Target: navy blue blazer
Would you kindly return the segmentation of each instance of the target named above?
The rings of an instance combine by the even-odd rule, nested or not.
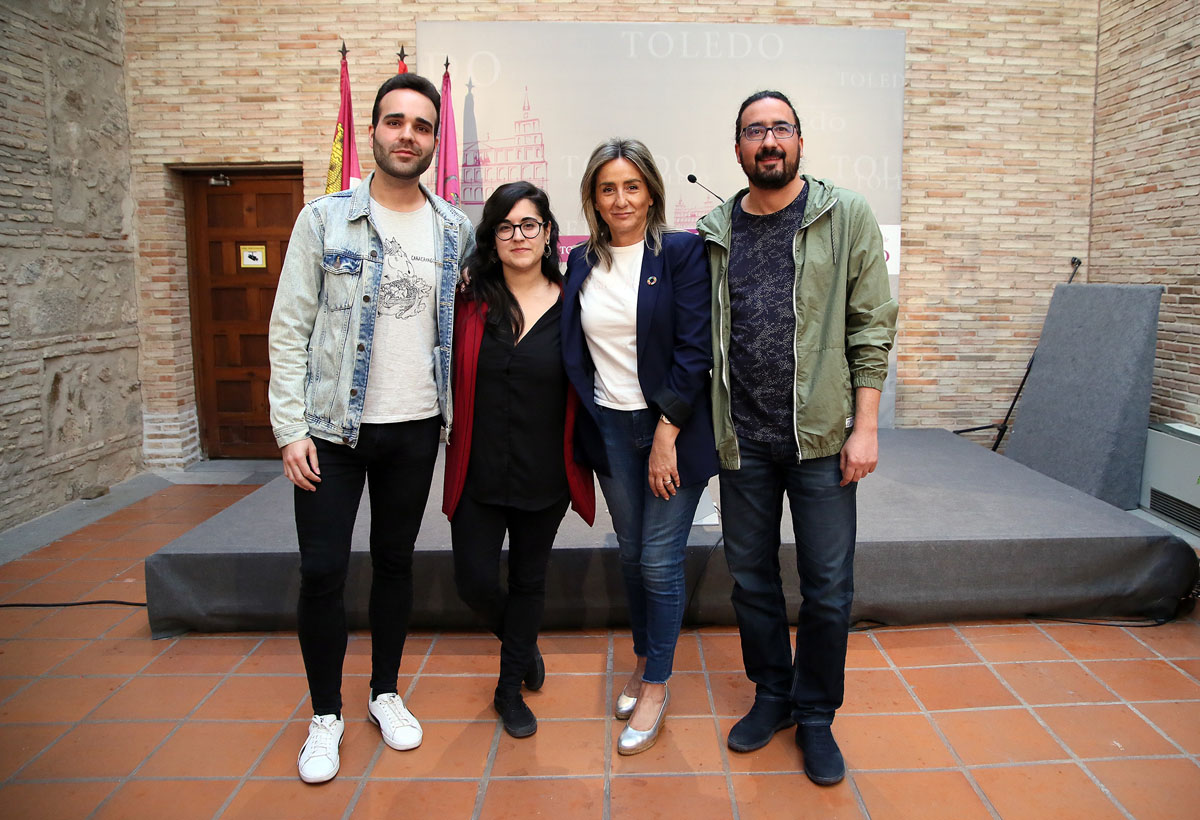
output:
[[[655,255],[648,247],[644,253],[638,291],[636,339],[638,377],[642,392],[652,411],[664,414],[681,429],[676,441],[677,467],[682,487],[706,481],[719,471],[711,418],[709,381],[712,366],[711,343],[711,295],[710,276],[701,238],[688,232],[664,232],[662,249]],[[594,266],[586,259],[585,246],[574,247],[568,258],[562,315],[562,348],[566,373],[587,412],[577,415],[575,437],[581,460],[601,474],[609,475],[607,458],[597,424],[594,397],[594,366],[582,328],[579,297],[581,287]]]

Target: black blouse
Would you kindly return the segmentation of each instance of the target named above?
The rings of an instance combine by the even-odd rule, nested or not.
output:
[[[568,492],[563,455],[567,384],[562,362],[560,325],[561,300],[550,307],[517,344],[508,321],[486,328],[481,344],[477,368],[472,439],[466,490],[476,502],[507,506],[529,511],[541,510],[559,501]]]

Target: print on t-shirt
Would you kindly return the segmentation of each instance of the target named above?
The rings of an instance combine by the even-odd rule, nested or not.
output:
[[[433,288],[430,283],[421,279],[415,274],[413,262],[397,240],[388,238],[383,240],[384,258],[384,268],[378,295],[379,302],[378,313],[402,319],[407,319],[418,315],[425,310]]]

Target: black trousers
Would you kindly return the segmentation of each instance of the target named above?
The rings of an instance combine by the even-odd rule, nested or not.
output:
[[[551,547],[568,505],[567,497],[542,510],[528,511],[476,502],[467,491],[460,501],[451,524],[456,586],[460,596],[501,641],[500,670],[496,693],[502,696],[517,692],[532,661],[544,607],[546,570]],[[500,559],[506,530],[509,540],[507,592],[500,586]]]
[[[439,442],[440,418],[388,424],[363,424],[356,448],[315,438],[321,480],[314,493],[295,488],[295,516],[299,543],[301,581],[298,608],[298,633],[315,715],[341,712],[341,683],[347,636],[344,596],[353,529],[365,481],[370,480],[372,582],[369,601],[369,619],[372,638],[372,674],[370,686],[376,694],[396,691],[398,673],[412,608],[412,554],[428,496]]]

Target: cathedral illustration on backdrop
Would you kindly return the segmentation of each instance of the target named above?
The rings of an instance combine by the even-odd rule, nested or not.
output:
[[[682,197],[679,198],[674,209],[672,227],[679,230],[693,231],[699,219],[708,214],[718,203],[711,195],[707,194],[704,203],[698,207],[688,206]]]
[[[507,182],[526,180],[546,190],[548,182],[548,163],[546,159],[543,133],[540,119],[531,115],[528,89],[526,85],[520,118],[513,122],[513,136],[493,139],[488,134],[480,140],[474,110],[475,105],[472,82],[468,80],[468,91],[464,105],[464,139],[461,172],[461,195],[460,206],[475,223],[480,219],[484,202],[499,185]]]
[[[546,191],[550,172],[541,120],[531,114],[528,85],[524,89],[520,118],[513,120],[512,136],[492,138],[489,131],[481,140],[476,118],[473,81],[468,79],[463,118],[463,142],[460,176],[460,206],[475,223],[481,219],[484,203],[500,184],[524,179]],[[705,201],[700,206],[688,206],[681,195],[674,208],[672,227],[683,230],[694,230],[697,221],[719,204],[711,195],[706,195]]]

